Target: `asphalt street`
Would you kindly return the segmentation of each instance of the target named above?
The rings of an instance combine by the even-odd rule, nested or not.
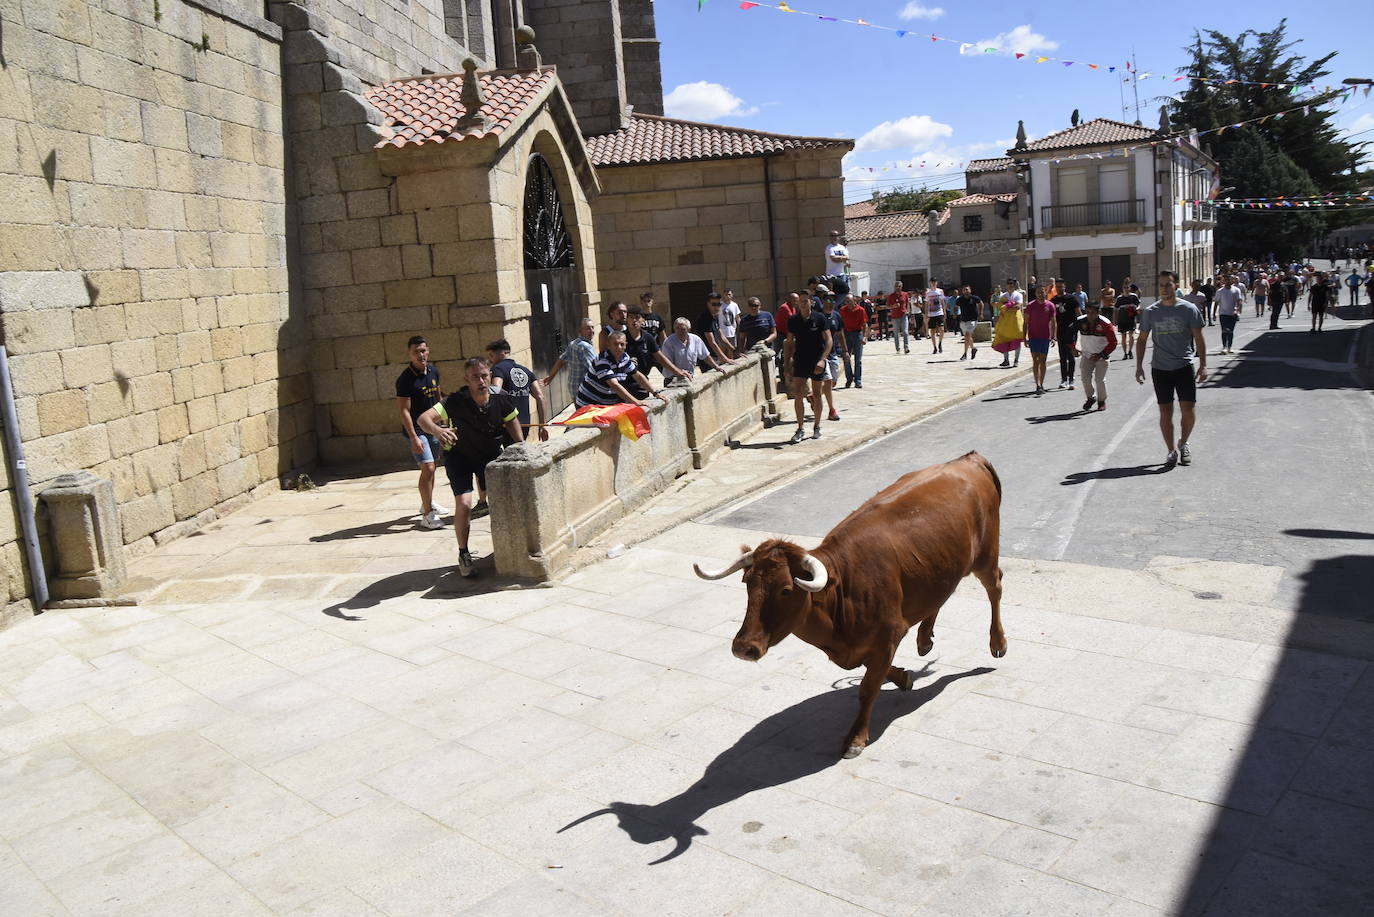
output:
[[[977,450],[992,461],[1003,481],[1002,550],[1008,556],[1138,569],[1158,555],[1280,567],[1285,569],[1276,601],[1281,608],[1374,622],[1374,501],[1368,482],[1374,479],[1374,400],[1353,372],[1354,346],[1362,322],[1329,320],[1324,334],[1310,334],[1304,312],[1269,332],[1267,320],[1247,316],[1238,327],[1235,355],[1219,356],[1220,327],[1207,327],[1210,378],[1198,391],[1198,425],[1191,439],[1194,464],[1167,469],[1151,387],[1134,382],[1134,362],[1115,359],[1108,374],[1108,410],[1083,413],[1083,389],[1060,391],[1057,358],[1051,352],[1046,395],[1034,398],[1029,380],[1019,380],[855,450],[808,475],[704,517],[703,521],[741,528],[819,536],[900,474]],[[936,358],[923,341],[911,359],[957,361],[957,342]],[[992,373],[999,356],[985,348],[978,356]]]

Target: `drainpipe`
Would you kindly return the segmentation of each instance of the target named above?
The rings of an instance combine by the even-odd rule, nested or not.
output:
[[[764,155],[763,162],[766,208],[770,253],[772,288],[772,298],[769,304],[775,308],[779,302],[779,290],[778,257],[771,188],[770,162],[773,157],[769,155]]]
[[[3,431],[8,470],[14,486],[14,498],[16,503],[24,552],[29,570],[35,609],[41,612],[49,600],[48,586],[35,521],[33,500],[29,485],[5,344],[0,343],[0,409],[3,413]]]

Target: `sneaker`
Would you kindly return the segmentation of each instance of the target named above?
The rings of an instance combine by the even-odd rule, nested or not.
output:
[[[910,353],[909,347],[908,349],[904,349],[904,354],[909,355]]]
[[[1169,467],[1176,465],[1179,461],[1179,452],[1176,450],[1170,450],[1166,456],[1165,465]]]
[[[477,519],[485,517],[490,514],[489,502],[483,500],[474,505],[470,518]]]
[[[852,387],[852,381],[846,381],[846,382],[843,387],[843,388],[848,389]]]
[[[420,524],[423,528],[433,530],[438,529],[443,527],[443,522],[436,510],[432,509],[430,512],[423,514]]]
[[[1066,384],[1067,389],[1071,390],[1075,390],[1076,386],[1073,380],[1069,380]]]
[[[1060,381],[1062,382],[1058,384],[1058,389],[1062,390],[1066,388],[1067,387],[1067,383],[1063,381]]]
[[[1179,464],[1186,466],[1191,464],[1191,451],[1188,444],[1185,442],[1179,444],[1178,455]]]
[[[999,368],[1011,368],[1011,363],[1005,360],[999,364]]]
[[[431,511],[437,514],[441,517],[452,515],[452,509],[442,506],[436,502],[431,501]]]
[[[789,441],[789,444],[795,445],[802,442],[805,438],[805,434],[803,428],[798,428]]]
[[[1085,411],[1091,410],[1096,402],[1096,399],[1092,398],[1085,399],[1082,409]]]
[[[855,386],[856,388],[861,389],[863,388],[863,383],[860,381],[856,381]]]
[[[968,359],[968,355],[964,353],[959,359],[959,361],[965,361]]]
[[[473,558],[467,549],[460,549],[458,569],[461,576],[467,578],[472,577],[475,571]]]
[[[975,346],[972,350],[971,356],[972,358],[976,358],[978,351],[978,350]]]
[[[841,419],[840,414],[836,411],[831,411],[828,416],[828,420],[833,421],[838,421]]]
[[[811,437],[812,440],[818,439],[822,437],[822,432],[820,428],[816,426],[813,430]]]

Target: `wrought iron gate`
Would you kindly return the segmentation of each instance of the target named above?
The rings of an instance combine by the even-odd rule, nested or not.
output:
[[[561,201],[552,171],[544,158],[536,153],[530,157],[525,188],[523,221],[524,261],[527,295],[531,305],[530,329],[533,369],[541,376],[546,375],[567,343],[576,333],[581,316],[577,308],[579,294],[574,243],[567,230]],[[560,373],[548,394],[553,411],[558,412],[571,401],[573,393],[567,389],[568,373]]]

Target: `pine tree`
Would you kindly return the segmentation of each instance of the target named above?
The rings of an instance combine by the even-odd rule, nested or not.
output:
[[[1215,30],[1197,33],[1187,50],[1193,61],[1181,74],[1192,78],[1188,89],[1170,105],[1170,119],[1175,130],[1223,131],[1204,135],[1204,143],[1221,165],[1221,185],[1234,189],[1224,196],[1277,198],[1355,190],[1359,187],[1358,163],[1367,144],[1342,141],[1333,123],[1335,108],[1327,103],[1340,100],[1346,91],[1338,86],[1328,88],[1333,51],[1311,62],[1292,51],[1299,42],[1287,39],[1285,18],[1267,32],[1248,30],[1234,37]],[[1217,255],[1222,258],[1254,256],[1262,250],[1295,257],[1332,225],[1344,225],[1352,216],[1297,208],[1281,212],[1222,210],[1217,229]],[[1228,126],[1267,115],[1275,117],[1237,129]]]

